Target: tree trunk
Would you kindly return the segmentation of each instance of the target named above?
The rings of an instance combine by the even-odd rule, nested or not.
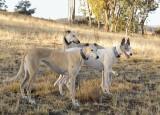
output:
[[[126,27],[126,31],[125,34],[128,35],[128,27]]]
[[[110,30],[112,33],[115,25],[114,17],[115,19],[114,12],[115,12],[116,0],[112,0],[110,7],[111,5],[111,26]]]
[[[128,35],[128,27],[129,29],[128,24],[129,26],[128,22],[129,23],[127,19],[126,22],[126,30],[125,34]]]
[[[98,19],[98,31],[100,28],[100,21]]]
[[[109,7],[107,6],[105,10],[105,19],[106,23],[105,26],[107,33],[109,30],[109,15],[110,11],[109,13]]]
[[[87,1],[87,5],[89,16],[89,26],[92,27],[92,17],[91,19],[92,13],[90,9],[89,4]]]
[[[141,23],[141,27],[142,35],[144,35],[144,20],[142,18]]]
[[[115,32],[117,32],[117,27],[119,19],[121,12],[120,6],[119,4],[118,11],[115,24]]]
[[[72,21],[74,24],[75,16],[75,0],[72,0],[72,8],[73,6],[72,15]]]
[[[75,17],[75,0],[68,0],[68,20],[71,24],[74,23]]]
[[[135,9],[134,16],[133,29],[134,27],[134,33],[137,33],[138,28],[137,30],[138,26],[137,28],[137,24],[136,20],[137,22],[137,17],[136,12],[137,14],[138,7],[136,5]]]

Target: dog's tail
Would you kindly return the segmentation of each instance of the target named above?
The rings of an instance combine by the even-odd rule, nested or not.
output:
[[[54,84],[54,88],[57,84],[58,83],[61,81],[63,76],[61,74],[55,83]]]
[[[27,53],[25,53],[22,58],[20,68],[16,76],[8,80],[2,80],[2,82],[9,82],[15,80],[20,76],[23,74],[24,70],[24,59]]]

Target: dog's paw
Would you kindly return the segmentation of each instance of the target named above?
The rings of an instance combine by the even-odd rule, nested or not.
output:
[[[108,91],[107,90],[107,94],[111,96],[113,96],[113,94]]]
[[[76,102],[72,104],[75,106],[80,106],[78,102]]]
[[[36,102],[31,100],[29,102],[32,104],[36,104]]]
[[[64,93],[60,93],[61,96],[65,96],[65,94]]]
[[[29,98],[27,96],[23,96],[22,98],[27,100]]]
[[[108,94],[107,93],[104,89],[103,92],[104,94]]]
[[[104,94],[108,94],[107,93],[104,87],[102,87],[102,90]]]
[[[71,102],[74,104],[72,105],[76,106],[80,106],[77,100],[75,100]]]

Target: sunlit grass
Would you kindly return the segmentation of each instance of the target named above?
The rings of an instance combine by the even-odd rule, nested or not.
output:
[[[160,75],[160,39],[157,37],[144,37],[137,35],[125,36],[124,33],[108,33],[94,29],[83,28],[83,26],[71,26],[48,20],[39,19],[27,16],[0,13],[0,84],[0,114],[55,114],[82,113],[86,114],[90,113],[109,114],[145,114],[156,114],[160,112],[159,106],[160,100],[159,102],[160,89],[159,85],[160,81],[159,77]],[[41,64],[37,78],[33,86],[32,96],[38,104],[36,105],[30,105],[27,100],[22,99],[20,92],[20,85],[24,79],[23,76],[17,81],[10,83],[1,83],[1,79],[8,79],[17,74],[22,56],[25,51],[31,48],[42,47],[52,48],[60,50],[65,31],[69,29],[74,30],[81,42],[97,43],[107,48],[120,44],[120,42],[123,37],[127,38],[129,37],[131,41],[131,45],[133,56],[129,59],[123,56],[114,64],[113,68],[118,74],[118,76],[111,74],[113,78],[112,83],[109,89],[114,95],[113,97],[107,95],[102,92],[101,83],[101,72],[86,67],[82,67],[81,71],[78,75],[76,83],[76,96],[81,106],[77,108],[74,108],[71,103],[69,90],[64,87],[64,93],[67,95],[63,97],[59,95],[58,87],[52,87],[59,75],[55,73],[43,64]]]

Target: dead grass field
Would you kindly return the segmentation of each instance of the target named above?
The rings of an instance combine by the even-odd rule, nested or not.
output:
[[[101,86],[101,73],[84,65],[77,77],[76,82],[76,97],[80,103],[80,107],[74,107],[71,102],[69,95],[69,91],[64,86],[66,96],[59,96],[58,87],[52,87],[59,75],[50,70],[46,65],[42,64],[37,78],[33,86],[32,95],[38,104],[34,105],[29,104],[26,100],[22,99],[20,92],[20,85],[23,79],[23,77],[16,81],[11,83],[0,83],[0,114],[4,115],[11,114],[18,114],[45,115],[60,114],[64,115],[66,114],[77,115],[81,114],[96,115],[105,115],[109,114],[114,115],[159,115],[160,113],[160,49],[160,38],[156,37],[143,37],[139,35],[126,36],[122,34],[107,33],[93,29],[88,29],[80,26],[70,26],[66,24],[62,24],[55,22],[24,16],[0,13],[0,80],[10,78],[17,74],[20,66],[20,62],[23,54],[27,49],[38,47],[43,47],[52,48],[60,50],[61,49],[61,45],[65,30],[71,29],[75,31],[80,41],[83,42],[97,43],[106,47],[114,46],[120,43],[122,37],[130,37],[133,56],[127,60],[124,55],[119,59],[118,59],[113,68],[119,75],[117,76],[111,74],[113,77],[112,81],[113,83],[109,90],[115,95],[112,97],[102,93]]]

